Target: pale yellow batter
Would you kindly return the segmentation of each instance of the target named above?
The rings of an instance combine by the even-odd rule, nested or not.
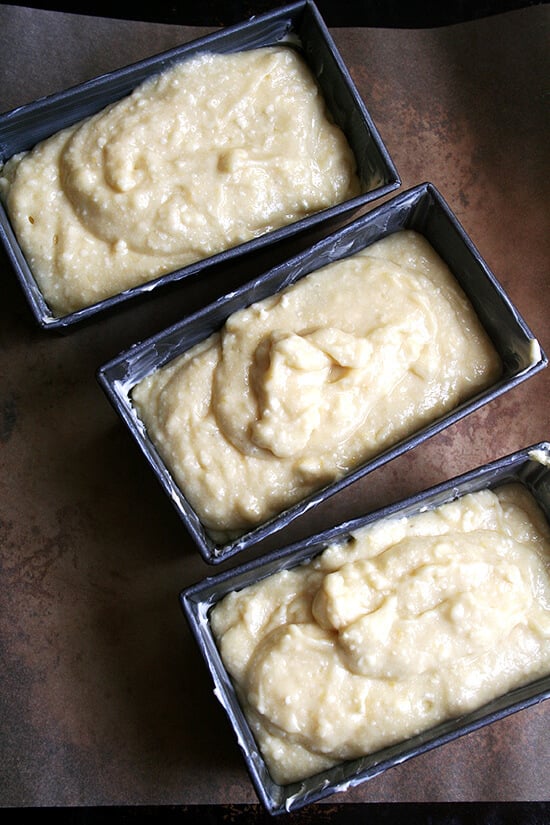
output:
[[[362,186],[355,173],[355,160],[343,133],[332,122],[313,76],[299,55],[292,49],[281,45],[226,55],[205,54],[189,59],[144,83],[129,96],[92,117],[45,140],[28,153],[16,155],[0,171],[0,190],[23,253],[48,303],[56,315],[74,311],[360,194]]]
[[[264,521],[438,417],[496,380],[501,363],[473,310],[451,273],[423,236],[404,230],[372,245],[363,252],[306,276],[284,291],[234,314],[220,331],[150,375],[134,388],[131,395],[136,409],[176,481],[208,530],[219,543]]]
[[[378,750],[480,706],[495,697],[550,672],[550,529],[535,501],[524,487],[515,484],[468,495],[435,510],[404,519],[393,519],[356,532],[349,542],[334,544],[309,563],[273,575],[238,592],[232,592],[214,607],[209,618],[222,656],[274,781],[283,784],[299,780],[344,760],[350,760]]]

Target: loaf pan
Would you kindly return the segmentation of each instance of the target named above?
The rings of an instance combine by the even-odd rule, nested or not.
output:
[[[432,184],[425,183],[396,196],[287,261],[163,331],[121,353],[98,369],[97,378],[114,408],[130,432],[189,531],[204,559],[211,564],[219,563],[284,528],[292,521],[345,487],[509,390],[546,366],[547,358],[536,339],[509,299],[446,203]],[[232,313],[287,287],[308,273],[338,259],[346,257],[391,233],[406,228],[414,229],[423,234],[448,265],[471,302],[502,360],[503,371],[497,382],[432,423],[380,453],[342,478],[318,491],[266,522],[221,547],[213,541],[173,480],[138,417],[131,401],[131,389],[143,378],[220,328]]]
[[[495,461],[367,515],[342,524],[256,560],[216,575],[183,590],[180,595],[180,605],[214,683],[214,695],[224,708],[236,737],[258,798],[269,813],[274,815],[294,811],[306,805],[362,784],[392,767],[548,698],[550,694],[550,675],[518,688],[461,717],[447,721],[406,740],[356,760],[345,762],[302,781],[287,785],[278,785],[272,780],[245,717],[229,675],[223,664],[210,626],[209,615],[211,608],[229,592],[242,589],[272,574],[308,562],[331,544],[345,542],[352,532],[384,519],[408,517],[456,499],[468,493],[494,488],[510,482],[518,482],[527,488],[540,506],[546,518],[550,520],[550,443],[543,442]]]
[[[301,52],[317,80],[332,117],[346,135],[356,159],[358,175],[366,190],[358,196],[261,236],[79,310],[59,317],[54,315],[44,298],[19,246],[4,208],[0,203],[0,237],[36,320],[43,329],[65,330],[100,313],[116,309],[121,303],[148,295],[162,287],[172,286],[182,279],[200,274],[205,278],[209,267],[222,265],[244,254],[251,254],[300,233],[305,233],[325,224],[333,226],[375,199],[383,196],[400,186],[398,174],[368,110],[360,96],[325,24],[314,3],[307,0],[276,9],[146,59],[43,98],[0,115],[0,165],[17,153],[28,150],[49,136],[91,115],[127,95],[144,80],[178,62],[205,52],[223,53],[240,51],[285,42]]]

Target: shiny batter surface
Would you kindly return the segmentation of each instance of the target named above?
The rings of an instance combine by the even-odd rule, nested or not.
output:
[[[309,274],[284,291],[233,314],[220,331],[142,380],[131,392],[135,408],[179,486],[209,532],[220,543],[264,521],[438,417],[494,381],[500,372],[500,361],[471,306],[448,269],[423,236],[405,230],[373,244],[364,251]]]
[[[299,55],[289,47],[279,46],[225,55],[204,54],[188,60],[145,82],[128,97],[8,161],[0,172],[0,192],[25,257],[51,309],[59,315],[78,309],[287,224],[359,194],[362,189],[355,172],[355,161],[344,134],[333,124],[313,76]]]
[[[356,532],[349,542],[332,545],[311,562],[271,576],[238,592],[230,593],[212,609],[209,620],[225,663],[274,781],[284,784],[299,780],[344,760],[351,760],[407,738],[442,721],[469,712],[497,696],[550,672],[550,529],[533,498],[524,487],[515,484],[471,494],[434,510],[404,519],[393,519]]]

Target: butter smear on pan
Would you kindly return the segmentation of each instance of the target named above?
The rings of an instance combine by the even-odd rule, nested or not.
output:
[[[221,330],[142,379],[132,390],[133,406],[179,487],[214,540],[221,543],[263,522],[446,413],[495,381],[501,370],[500,360],[471,306],[452,274],[424,237],[412,231],[401,231],[373,244],[361,252],[311,273],[286,289],[231,315]]]
[[[298,53],[287,46],[274,46],[231,54],[201,54],[180,63],[144,82],[131,95],[8,160],[0,172],[0,194],[26,260],[50,308],[59,315],[75,311],[360,194],[362,187],[355,172],[355,159],[342,131],[333,123],[314,78]]]
[[[310,562],[270,576],[242,590],[229,593],[211,609],[210,621],[221,655],[273,779],[280,784],[298,781],[345,760],[352,760],[408,738],[439,723],[476,709],[490,700],[550,672],[550,529],[535,501],[524,487],[514,484],[470,494],[437,509],[406,518],[380,521],[372,527],[359,529],[348,542],[333,544]]]

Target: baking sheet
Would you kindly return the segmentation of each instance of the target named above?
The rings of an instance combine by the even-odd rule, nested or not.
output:
[[[97,367],[134,342],[161,329],[276,262],[268,255],[216,273],[207,286],[188,284],[169,296],[53,340],[36,328],[7,259],[0,254],[2,298],[0,302],[0,498],[2,713],[0,805],[7,806],[249,804],[257,801],[228,723],[211,693],[210,679],[181,616],[177,592],[208,574],[176,516],[113,413],[94,377]],[[545,349],[549,350],[548,119],[547,100],[549,7],[539,6],[468,23],[428,30],[332,29],[333,36],[400,172],[404,189],[429,179],[438,187]],[[345,795],[347,803],[540,800],[550,798],[548,706],[544,702],[394,769]],[[100,19],[0,5],[0,108],[4,110],[198,36],[207,29]],[[548,437],[549,369],[358,483],[277,539],[277,546],[384,504]]]

